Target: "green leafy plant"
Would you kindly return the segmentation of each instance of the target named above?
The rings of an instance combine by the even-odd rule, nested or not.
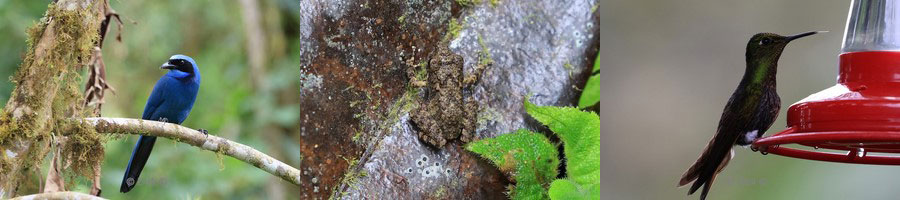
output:
[[[570,107],[538,106],[531,103],[526,99],[524,105],[527,112],[535,119],[548,127],[559,137],[563,144],[564,154],[567,161],[566,169],[568,177],[561,179],[556,179],[559,161],[556,146],[549,141],[544,135],[521,129],[515,132],[469,143],[465,148],[488,159],[502,171],[512,176],[516,181],[516,186],[510,190],[510,198],[518,199],[599,199],[599,118],[595,113],[582,111],[576,108]]]
[[[556,147],[542,134],[522,129],[515,132],[498,136],[493,138],[475,141],[467,145],[468,150],[478,153],[482,156],[490,160],[503,171],[512,174],[517,182],[516,187],[510,192],[510,196],[514,199],[543,199],[547,196],[545,186],[549,186],[550,182],[555,179],[558,173],[559,160],[557,157],[558,153]]]

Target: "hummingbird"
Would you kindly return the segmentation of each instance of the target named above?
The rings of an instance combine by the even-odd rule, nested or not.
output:
[[[784,36],[772,33],[760,33],[753,35],[747,44],[745,56],[746,62],[746,70],[738,86],[728,101],[721,116],[716,133],[697,160],[683,175],[678,184],[679,188],[692,182],[688,195],[694,194],[702,185],[701,200],[705,199],[714,180],[734,156],[733,146],[738,145],[745,146],[749,145],[762,136],[771,126],[779,113],[781,102],[776,90],[776,79],[777,63],[784,49],[788,43],[796,39],[816,34],[825,31],[813,31],[790,36]]]

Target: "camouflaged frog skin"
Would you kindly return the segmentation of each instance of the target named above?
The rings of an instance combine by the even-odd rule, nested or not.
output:
[[[416,67],[410,67],[407,72],[411,80],[412,85],[425,88],[425,95],[419,103],[419,107],[410,113],[411,119],[418,130],[418,135],[421,140],[440,149],[449,141],[459,138],[462,142],[468,142],[472,140],[476,126],[477,113],[479,109],[477,104],[471,95],[464,95],[464,90],[468,90],[479,79],[482,69],[476,69],[472,77],[463,77],[464,61],[462,56],[453,53],[446,46],[438,47],[437,52],[433,53],[426,68],[427,81],[418,80],[415,75]]]

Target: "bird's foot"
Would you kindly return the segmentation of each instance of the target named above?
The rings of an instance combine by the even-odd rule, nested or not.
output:
[[[169,121],[168,118],[162,117],[158,120],[161,122],[166,122],[167,123]]]
[[[759,147],[753,146],[751,144],[750,149],[755,152],[759,152],[763,155],[767,155],[769,153],[767,152],[768,146],[765,147],[761,149]]]
[[[202,133],[206,136],[208,137],[208,130],[204,129],[197,129],[198,131]]]

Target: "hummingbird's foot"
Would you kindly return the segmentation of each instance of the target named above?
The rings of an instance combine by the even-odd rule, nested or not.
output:
[[[765,147],[759,150],[759,152],[763,155],[767,155],[768,153],[768,146]]]
[[[755,152],[759,152],[763,155],[767,155],[768,153],[767,151],[768,147],[767,147],[760,149],[760,148],[756,146],[752,146],[751,144],[750,149]]]
[[[204,134],[204,135],[208,137],[208,130],[204,129],[197,129],[197,131],[198,131]]]

